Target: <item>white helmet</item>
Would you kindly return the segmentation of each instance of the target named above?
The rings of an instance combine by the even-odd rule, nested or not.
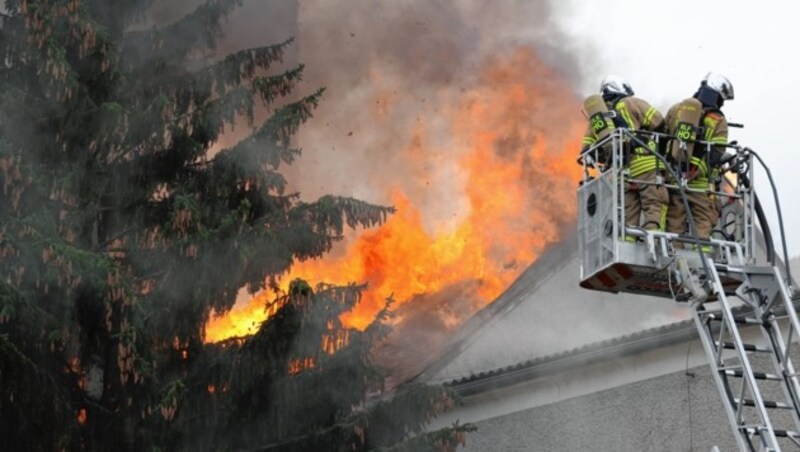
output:
[[[626,96],[630,96],[634,94],[631,85],[621,77],[616,75],[608,75],[601,81],[600,92],[604,97]]]
[[[715,91],[725,100],[734,100],[734,91],[731,82],[725,77],[719,74],[710,71],[703,79],[701,82],[701,86],[707,86]]]

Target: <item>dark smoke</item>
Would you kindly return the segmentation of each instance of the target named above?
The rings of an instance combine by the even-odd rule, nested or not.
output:
[[[481,301],[475,296],[480,284],[477,280],[465,280],[447,287],[436,293],[416,296],[399,306],[396,310],[398,321],[390,335],[375,348],[376,362],[391,371],[386,383],[387,388],[393,388],[408,381],[433,363],[450,340],[454,328],[458,326],[481,306]]]
[[[582,77],[577,58],[560,47],[565,43],[550,2],[513,0],[494,1],[404,0],[393,2],[301,0],[298,14],[298,60],[307,65],[305,80],[309,86],[327,86],[326,98],[310,124],[297,136],[305,154],[290,172],[291,181],[304,196],[311,199],[331,191],[381,203],[391,202],[389,190],[400,186],[429,225],[463,216],[468,208],[463,202],[463,176],[457,166],[460,144],[440,115],[454,105],[463,105],[463,91],[486,84],[482,70],[490,61],[511,58],[520,48],[529,48],[561,78],[577,86]],[[404,381],[437,355],[447,341],[453,328],[470,316],[482,303],[476,296],[477,281],[463,281],[436,294],[422,295],[400,305],[394,334],[378,349],[379,360],[393,369],[392,385]],[[546,206],[549,179],[540,174],[537,162],[526,163],[530,189],[543,195],[538,206],[530,206],[532,217],[560,211],[564,206]],[[508,111],[509,115],[533,113],[537,131],[561,127],[553,122],[565,116],[564,106],[573,104],[566,99],[548,112],[546,108],[524,108],[522,112]],[[495,153],[517,154],[526,150],[537,137],[513,135],[496,144]],[[556,142],[565,138],[552,135],[549,139]],[[549,80],[542,78],[541,85],[545,90]]]
[[[419,170],[420,162],[409,161],[401,151],[410,147],[417,127],[424,126],[432,141],[427,147],[435,149],[455,148],[445,124],[437,123],[437,113],[458,99],[461,91],[478,83],[479,69],[489,57],[510,54],[520,47],[533,47],[545,63],[556,69],[565,80],[578,81],[581,77],[576,58],[560,50],[554,43],[562,42],[549,1],[506,0],[487,2],[473,0],[454,2],[445,0],[376,2],[368,0],[340,2],[308,0],[300,2],[298,45],[299,58],[307,67],[305,79],[310,86],[327,86],[326,99],[316,114],[313,124],[300,132],[299,140],[306,154],[293,181],[303,194],[313,198],[329,190],[346,192],[378,202],[389,202],[388,193],[376,193],[373,186],[355,185],[351,173],[355,171],[372,176],[372,184],[382,186],[407,186],[406,181]],[[431,217],[453,202],[451,193],[409,193],[415,205]],[[437,155],[431,155],[423,165],[437,165]]]
[[[573,86],[579,86],[583,76],[577,55],[565,46],[566,41],[555,19],[557,11],[550,1],[502,0],[494,1],[402,0],[378,2],[371,0],[330,1],[326,0],[245,0],[243,6],[229,16],[216,52],[218,58],[233,51],[295,37],[296,41],[285,60],[285,67],[305,64],[304,86],[306,91],[326,86],[325,98],[312,121],[299,131],[298,140],[304,151],[303,157],[289,170],[292,186],[309,200],[330,193],[356,196],[372,201],[389,203],[388,193],[383,190],[376,193],[375,187],[402,186],[419,168],[420,163],[408,161],[402,150],[412,146],[416,128],[425,121],[432,149],[454,147],[447,130],[437,130],[436,114],[458,97],[461,91],[478,83],[479,68],[488,58],[511,54],[520,47],[533,47],[539,58]],[[148,12],[149,25],[167,23],[193,10],[201,0],[156,2]],[[442,198],[440,193],[417,193],[411,199],[429,215],[443,206],[427,198]],[[366,179],[352,176],[355,172],[368,175],[366,186],[354,183]],[[233,143],[239,134],[234,133],[223,144]]]
[[[315,116],[296,136],[304,154],[287,172],[292,189],[310,200],[329,193],[354,197],[377,203],[390,204],[390,189],[400,187],[429,225],[466,214],[461,189],[463,178],[456,163],[461,144],[455,141],[449,124],[439,119],[443,111],[464,103],[463,91],[487,83],[481,70],[493,60],[509,58],[521,48],[532,49],[541,61],[573,86],[579,86],[583,75],[576,53],[569,49],[555,19],[557,12],[549,1],[502,0],[496,1],[402,0],[378,2],[371,0],[331,1],[327,0],[271,1],[248,1],[230,16],[216,55],[222,56],[237,49],[277,42],[293,36],[297,39],[285,65],[305,64],[306,69],[300,94],[325,86],[326,95]],[[417,297],[398,308],[401,322],[396,325],[396,333],[381,348],[384,364],[394,363],[396,382],[418,370],[402,363],[422,363],[431,358],[446,341],[455,317],[458,324],[478,308],[474,281],[466,281],[435,294]],[[161,24],[192,10],[199,0],[157,3],[149,14],[152,21]],[[564,104],[551,106],[557,113],[544,108],[507,113],[511,115],[533,113],[537,131],[559,126],[552,121],[564,116]],[[496,143],[495,153],[511,156],[524,151],[537,136],[510,135]],[[547,193],[547,183],[534,161],[525,163],[531,190]],[[534,214],[558,207],[529,206]],[[225,140],[233,143],[242,131],[233,131]],[[547,87],[548,80],[542,78],[540,86]],[[512,262],[509,267],[528,264]]]

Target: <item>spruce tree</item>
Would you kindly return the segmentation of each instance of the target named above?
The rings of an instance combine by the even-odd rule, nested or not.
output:
[[[310,286],[301,280],[268,305],[271,315],[255,336],[213,345],[204,344],[203,327],[212,312],[230,309],[241,286],[253,292],[273,286],[294,260],[320,257],[341,237],[345,228],[380,224],[393,209],[331,195],[310,203],[289,192],[280,170],[300,155],[290,138],[311,115],[324,91],[298,96],[292,92],[303,73],[302,65],[284,72],[272,70],[292,41],[234,52],[221,60],[199,64],[197,54],[214,46],[222,32],[222,21],[242,0],[208,0],[187,16],[164,26],[138,27],[151,0],[5,0],[0,31],[0,276],[0,450],[119,450],[198,449],[337,450],[453,448],[471,426],[459,426],[415,437],[427,421],[453,401],[441,387],[409,387],[392,397],[378,397],[385,374],[371,363],[370,348],[385,331],[386,309],[364,333],[347,329],[337,316],[355,305],[365,286]],[[250,126],[253,133],[221,151],[213,147],[235,123]],[[259,102],[269,112],[265,120],[255,122]]]

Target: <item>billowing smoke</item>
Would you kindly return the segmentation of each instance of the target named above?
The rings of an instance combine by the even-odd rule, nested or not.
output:
[[[529,77],[528,85],[545,92],[553,88],[553,78],[563,85],[556,90],[577,86],[583,76],[576,56],[561,49],[565,41],[554,18],[555,10],[549,1],[501,0],[490,3],[474,0],[389,1],[353,0],[338,2],[322,0],[248,0],[227,19],[216,53],[217,58],[236,50],[295,38],[294,51],[290,50],[284,67],[304,63],[305,92],[326,86],[326,94],[312,121],[297,133],[298,144],[304,149],[303,157],[288,170],[291,186],[309,200],[330,193],[352,196],[375,202],[392,203],[391,190],[399,186],[420,212],[429,227],[466,209],[459,200],[464,180],[452,164],[464,151],[463,137],[453,132],[453,122],[440,117],[456,108],[468,108],[481,100],[464,94],[479,87],[482,99],[494,92],[488,66],[511,58],[525,48],[531,54],[517,61],[541,67],[542,71],[509,73],[505,77]],[[564,122],[579,116],[572,91],[560,91],[567,98],[549,97],[526,110],[506,111],[507,116],[535,113],[528,121],[537,134],[509,136],[495,146],[498,153],[521,148],[545,134],[559,146],[570,137],[558,136],[569,129]],[[186,0],[178,2],[156,2],[148,12],[149,23],[167,23],[193,10],[202,0]],[[232,144],[241,133],[227,135],[223,145]],[[412,156],[408,151],[413,146],[425,146]],[[435,184],[425,177],[448,179]],[[197,58],[216,58],[212,54]],[[420,143],[423,128],[425,143]]]
[[[397,301],[398,320],[393,340],[382,349],[387,356],[412,356],[423,343],[430,353],[447,339],[447,334],[511,283],[547,246],[561,239],[574,223],[575,154],[583,124],[575,88],[582,76],[575,52],[562,49],[565,41],[556,23],[554,7],[546,1],[503,0],[489,3],[480,1],[350,1],[302,0],[296,2],[249,2],[232,16],[222,46],[229,50],[286,38],[280,32],[295,36],[296,63],[305,64],[304,83],[297,89],[301,94],[325,86],[325,96],[314,117],[296,136],[304,155],[286,170],[291,189],[309,201],[330,193],[398,207],[398,213],[380,230],[354,231],[323,261],[299,263],[288,277],[336,283],[369,282],[371,290],[361,307],[348,320],[353,326],[365,326],[390,294]],[[234,313],[251,331],[263,317],[263,296],[242,312]]]
[[[373,299],[352,320],[356,325],[368,322],[385,296],[394,295],[399,320],[394,333],[380,350],[381,362],[394,366],[397,382],[412,374],[446,342],[450,332],[496,296],[550,244],[558,241],[574,222],[573,198],[574,178],[560,164],[575,154],[574,138],[582,125],[574,87],[582,77],[576,55],[560,49],[563,41],[549,1],[395,1],[391,2],[306,0],[299,3],[297,44],[299,61],[307,65],[305,80],[310,87],[326,86],[326,97],[311,123],[297,137],[304,156],[289,172],[290,181],[307,200],[331,192],[387,204],[409,203],[426,234],[418,238],[415,228],[383,228],[393,232],[353,234],[335,251],[333,264],[311,265],[299,275],[370,281]],[[400,235],[431,248],[460,246],[441,236],[462,231],[466,223],[474,230],[462,240],[477,251],[464,253],[451,260],[408,246],[389,247],[378,243],[404,242]],[[441,285],[426,284],[425,277],[437,274],[437,269],[460,265],[467,270],[452,278],[441,274]],[[371,267],[359,273],[331,271],[330,267],[350,267],[356,253]],[[375,268],[383,265],[387,274],[403,275],[392,282]],[[423,266],[422,275],[404,271],[404,267]],[[498,195],[506,191],[514,196],[512,202]],[[401,208],[398,217],[411,216]]]
[[[380,202],[392,201],[384,187],[418,185],[406,192],[429,223],[453,214],[452,210],[463,208],[451,191],[460,189],[459,175],[448,173],[447,163],[455,161],[461,146],[449,123],[441,118],[444,111],[463,103],[463,92],[481,83],[482,69],[490,59],[510,55],[521,47],[532,48],[544,64],[557,70],[557,75],[567,81],[581,77],[573,57],[559,52],[552,44],[559,41],[559,33],[552,21],[549,2],[506,0],[488,3],[474,0],[454,2],[445,0],[376,2],[367,0],[340,2],[306,0],[300,2],[298,18],[298,49],[300,61],[307,65],[305,78],[310,86],[327,86],[326,98],[315,116],[314,123],[300,132],[299,138],[304,151],[304,161],[295,167],[299,172],[293,180],[303,194],[312,198],[332,190]],[[426,130],[426,148],[412,158],[404,152],[419,136],[420,127]],[[437,169],[435,176],[452,178],[449,185],[418,180]]]
[[[574,220],[574,152],[581,127],[578,101],[572,88],[581,77],[575,57],[559,49],[563,42],[550,2],[502,1],[395,1],[391,2],[302,0],[290,7],[274,2],[250,2],[233,16],[224,47],[245,47],[253,36],[239,31],[260,29],[252,24],[277,23],[276,29],[295,33],[298,62],[306,65],[302,92],[326,86],[325,98],[313,118],[296,136],[304,156],[286,171],[291,188],[310,200],[329,193],[403,207],[381,231],[354,231],[325,261],[300,264],[287,280],[297,276],[313,281],[371,283],[370,298],[350,322],[363,327],[391,294],[399,304],[414,299],[414,305],[435,315],[452,316],[420,301],[446,287],[472,285],[478,289],[463,292],[458,318],[443,322],[451,328],[499,294],[548,244],[558,241]],[[399,318],[413,317],[408,306]],[[258,313],[260,302],[249,309]]]

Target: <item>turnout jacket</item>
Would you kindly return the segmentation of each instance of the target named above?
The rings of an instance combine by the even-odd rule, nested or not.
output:
[[[615,102],[612,109],[616,112],[617,117],[613,123],[618,127],[626,127],[633,131],[641,130],[652,131],[660,131],[664,124],[664,119],[660,112],[646,101],[637,97],[629,96],[622,98]],[[631,178],[658,169],[658,159],[647,150],[641,147],[636,147],[632,152],[629,163]],[[583,150],[598,142],[596,130],[590,122],[582,140]]]

